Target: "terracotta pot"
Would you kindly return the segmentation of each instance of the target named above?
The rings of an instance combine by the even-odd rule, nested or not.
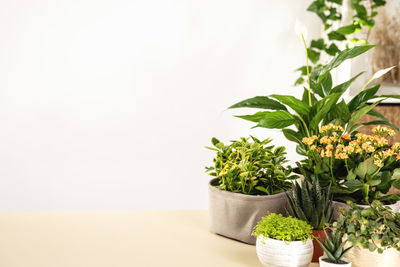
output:
[[[312,233],[314,237],[312,241],[313,243],[314,251],[312,259],[312,262],[319,262],[319,259],[322,255],[323,257],[324,252],[322,248],[316,240],[316,239],[314,238],[318,238],[323,241],[327,240],[326,239],[326,236],[324,231],[322,230],[313,230]]]

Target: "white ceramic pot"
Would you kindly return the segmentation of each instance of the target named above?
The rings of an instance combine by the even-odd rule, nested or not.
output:
[[[381,255],[377,251],[371,252],[367,249],[364,249],[358,246],[351,249],[346,255],[347,259],[352,262],[353,267],[400,267],[400,252],[392,248],[385,250]]]
[[[320,267],[351,267],[351,262],[349,262],[346,258],[342,258],[342,260],[347,262],[346,264],[342,264],[330,263],[323,260],[323,259],[327,259],[327,257],[325,256],[321,256],[320,258],[319,256],[319,261]]]
[[[273,267],[307,267],[311,263],[313,252],[313,244],[311,238],[304,242],[302,241],[293,241],[289,243],[282,241],[270,238],[266,238],[262,236],[257,237],[256,248],[257,254],[260,261],[264,266]]]

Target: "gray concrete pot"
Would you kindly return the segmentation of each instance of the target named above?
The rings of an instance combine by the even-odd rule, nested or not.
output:
[[[210,228],[212,232],[253,245],[256,245],[256,237],[252,236],[251,234],[256,224],[261,218],[269,213],[275,213],[286,214],[287,202],[286,196],[284,192],[269,196],[258,196],[235,193],[219,189],[214,186],[218,185],[218,178],[210,180],[208,188],[209,197]]]

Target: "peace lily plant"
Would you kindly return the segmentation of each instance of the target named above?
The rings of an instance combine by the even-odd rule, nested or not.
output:
[[[350,86],[363,72],[356,75],[346,82],[333,86],[331,72],[339,66],[345,61],[361,55],[375,46],[371,45],[364,45],[349,48],[337,53],[335,57],[327,64],[313,69],[311,73],[307,73],[307,82],[308,86],[303,89],[303,93],[301,99],[290,95],[273,94],[266,96],[257,96],[239,102],[229,107],[230,109],[245,108],[253,108],[265,110],[248,115],[240,115],[236,117],[256,123],[255,127],[260,127],[272,129],[280,129],[288,140],[292,141],[297,143],[297,152],[301,155],[306,155],[307,145],[302,142],[303,138],[312,136],[318,134],[320,126],[333,123],[342,127],[346,126],[346,130],[351,134],[363,125],[387,125],[397,130],[399,129],[380,113],[373,108],[387,98],[400,98],[400,95],[376,95],[380,85],[368,87],[371,81],[387,73],[391,68],[380,71],[373,76],[363,87],[361,91],[347,102],[342,97],[344,93],[348,90]],[[365,123],[358,123],[359,119],[368,114],[378,119]],[[308,64],[308,55],[306,52]]]

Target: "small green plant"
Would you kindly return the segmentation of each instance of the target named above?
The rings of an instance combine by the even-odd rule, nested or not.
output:
[[[343,240],[344,236],[344,233],[340,231],[336,230],[327,232],[326,229],[324,229],[326,240],[324,241],[317,239],[316,240],[320,245],[324,251],[328,258],[327,262],[336,263],[342,263],[340,264],[346,263],[346,262],[342,260],[345,255],[353,246],[348,246],[350,247],[345,248],[346,243],[348,242],[347,240]]]
[[[288,242],[295,241],[305,241],[311,237],[312,227],[304,221],[291,217],[285,217],[280,214],[270,213],[270,214],[262,218],[257,224],[253,233],[254,236],[261,236],[261,235],[265,237]]]
[[[314,230],[323,230],[326,224],[331,222],[333,210],[332,207],[332,200],[330,194],[330,187],[327,187],[327,189],[322,189],[318,181],[319,180],[314,179],[311,184],[304,180],[303,180],[301,185],[296,181],[292,192],[286,193],[288,200],[290,208],[288,211],[290,215],[301,220],[305,221],[311,225]]]
[[[371,252],[376,251],[380,253],[387,249],[392,248],[400,251],[400,212],[394,213],[390,207],[384,206],[380,201],[374,201],[367,209],[350,202],[346,203],[351,207],[349,209],[339,208],[340,215],[337,222],[333,223],[333,228],[338,230],[347,235],[347,240],[352,243],[353,246],[359,245],[365,249],[369,249]]]
[[[232,141],[231,145],[226,145],[215,138],[212,138],[212,143],[214,147],[206,147],[217,152],[217,156],[213,160],[214,166],[210,167],[206,167],[206,171],[212,176],[217,177],[219,182],[218,188],[232,192],[253,195],[271,195],[286,191],[292,188],[292,184],[286,180],[299,178],[297,175],[292,175],[292,168],[283,166],[287,161],[285,157],[286,152],[284,147],[278,147],[274,149],[274,146],[268,146],[272,139],[261,141],[251,136],[252,142],[245,138],[238,141]]]

